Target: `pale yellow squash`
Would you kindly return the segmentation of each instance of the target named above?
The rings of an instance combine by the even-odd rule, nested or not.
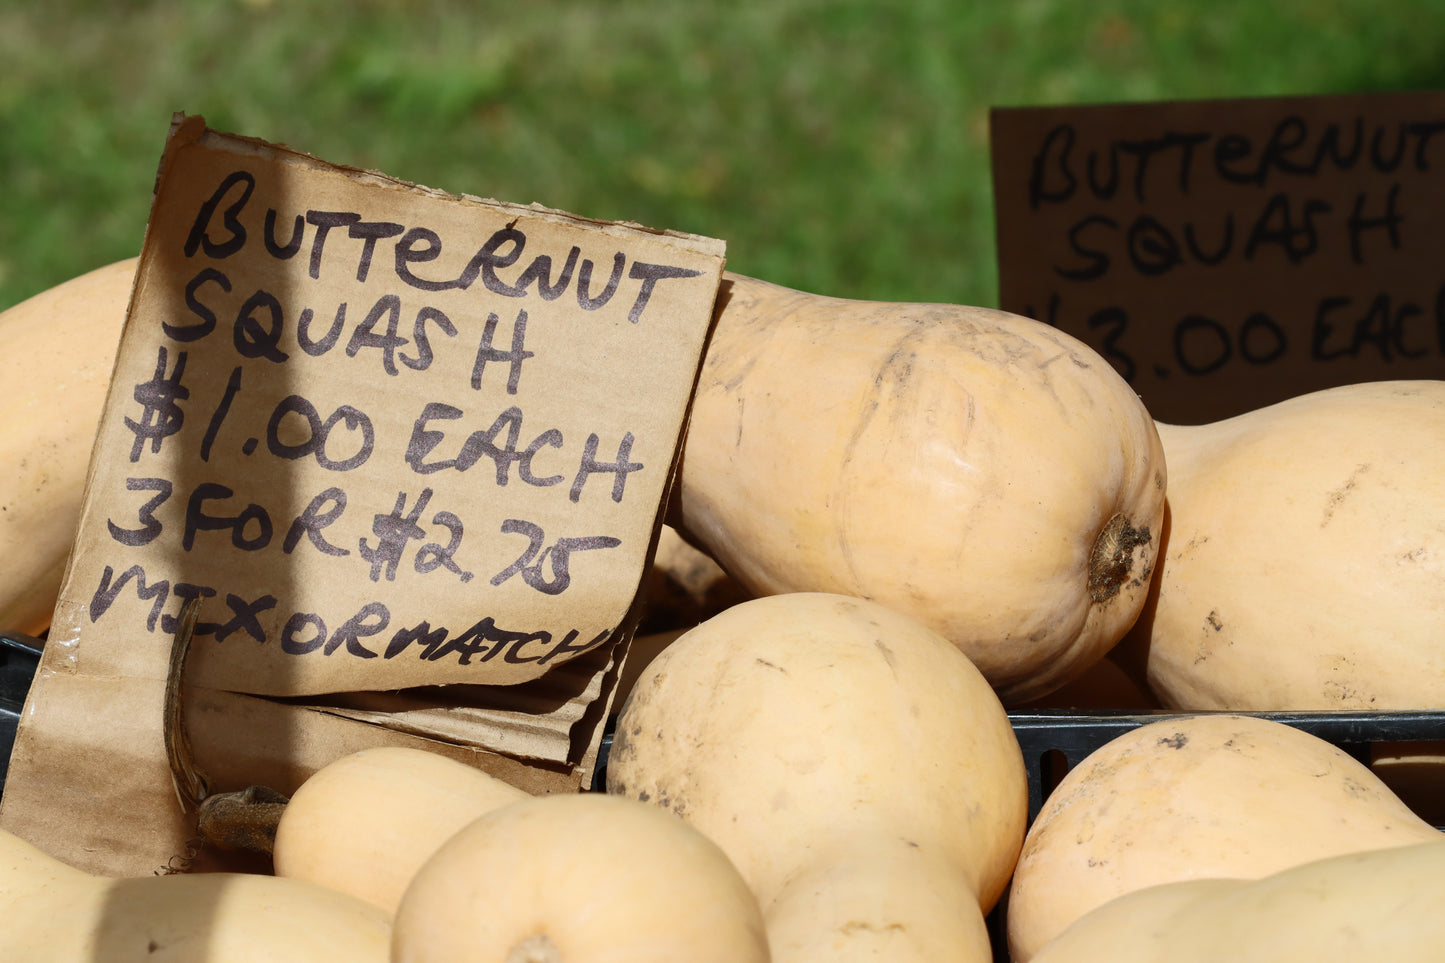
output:
[[[594,792],[533,797],[501,807],[475,820],[443,844],[417,873],[396,911],[392,963],[768,963],[769,957],[761,916],[754,897],[724,853],[704,835],[674,815],[634,801]]]
[[[1163,509],[1166,469],[1152,419],[1125,381],[1088,346],[1045,324],[1004,312],[960,305],[876,302],[829,298],[727,273],[689,424],[673,523],[754,596],[819,591],[867,598],[914,617],[955,642],[1010,705],[1039,697],[1082,672],[1113,646],[1135,620],[1146,596]]]
[[[317,885],[258,874],[222,873],[114,878],[91,875],[64,864],[11,833],[0,830],[0,959],[17,963],[361,963],[388,963],[392,917],[375,906]]]
[[[1433,841],[1312,861],[1257,880],[1196,880],[1159,885],[1123,896],[1086,915],[1040,951],[1033,963],[1324,963],[1439,963],[1445,946],[1445,841]]]
[[[1330,743],[1295,727],[1260,717],[1223,713],[1165,718],[1134,729],[1092,752],[1060,781],[1031,825],[1012,879],[1007,906],[1008,943],[1015,963],[1027,963],[1039,949],[1087,912],[1119,896],[1157,884],[1196,878],[1258,878],[1302,863],[1340,854],[1442,839],[1441,833],[1411,810],[1362,763]]]
[[[974,910],[978,897],[968,877],[936,847],[916,843],[906,834],[867,833],[831,849],[812,851],[767,906],[767,931],[773,959],[782,963],[862,963],[879,960],[901,963],[944,961],[951,963],[990,963],[994,956],[983,912]]]
[[[0,355],[0,532],[0,629],[39,636],[48,629],[79,520],[81,501],[92,448],[109,385],[138,260],[133,258],[96,269],[36,295],[0,313],[0,334],[5,346]]]
[[[861,599],[825,593],[791,593],[741,602],[685,633],[655,657],[642,673],[621,712],[607,769],[607,790],[676,812],[722,846],[759,898],[777,963],[831,963],[867,959],[961,963],[991,958],[983,917],[1003,892],[1022,841],[1027,815],[1027,783],[1021,751],[1003,707],[983,676],[950,641],[910,617]]]
[[[528,793],[472,766],[425,750],[402,747],[371,747],[344,756],[313,773],[290,797],[277,825],[272,855],[276,875],[325,885],[394,912],[404,890],[423,863],[452,835],[484,813],[527,797]]]
[[[1360,383],[1316,392],[1208,425],[1159,427],[1169,467],[1167,542],[1160,554],[1151,601],[1117,654],[1168,707],[1191,710],[1361,709],[1374,711],[1445,708],[1445,380]]]

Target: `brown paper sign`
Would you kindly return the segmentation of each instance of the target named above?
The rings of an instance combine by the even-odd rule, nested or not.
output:
[[[202,595],[193,679],[199,684],[269,695],[388,689],[447,683],[515,684],[607,643],[633,603],[670,474],[722,267],[719,243],[589,222],[552,212],[455,197],[343,169],[277,148],[216,134],[190,121],[169,143],[107,411],[95,452],[81,536],[62,596],[61,645],[92,633],[129,640],[104,646],[108,671],[127,672],[168,642],[181,601]]]
[[[359,745],[425,742],[536,790],[575,789],[587,779],[638,611],[643,577],[657,538],[725,259],[722,241],[430,190],[210,129],[198,118],[178,118],[167,144],[112,383],[93,453],[79,532],[13,754],[2,823],[64,859],[100,872],[145,872],[181,849],[188,834],[165,765],[158,709],[180,609],[192,597],[202,601],[186,679],[188,724],[214,789],[238,788],[260,772],[284,793],[317,766]]]
[[[1127,378],[1158,420],[1180,423],[1212,421],[1324,387],[1372,380],[1445,377],[1445,269],[1437,241],[1445,227],[1445,93],[1423,93],[1218,100],[1109,105],[995,109],[991,121],[1001,308],[1047,321],[1093,346]]]

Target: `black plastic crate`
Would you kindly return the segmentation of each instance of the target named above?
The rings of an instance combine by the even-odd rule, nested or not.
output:
[[[3,792],[9,757],[14,744],[21,711],[40,659],[42,642],[30,636],[14,633],[2,633],[0,637],[0,759],[4,764],[0,769],[0,792]]]
[[[1061,710],[1010,713],[1010,719],[1020,743],[1029,772],[1029,818],[1031,823],[1060,777],[1105,743],[1143,725],[1178,716],[1199,714],[1162,711],[1138,713],[1130,712],[1084,713]],[[1369,766],[1375,743],[1445,740],[1445,710],[1375,712],[1342,710],[1334,711],[1282,711],[1241,713],[1290,725],[1333,744]]]
[[[1059,709],[1010,712],[1009,717],[1023,753],[1028,779],[1030,824],[1061,777],[1099,747],[1135,728],[1165,719],[1200,714],[1167,711],[1133,712],[1126,711],[1086,712]],[[1445,740],[1445,710],[1373,712],[1343,710],[1335,711],[1285,711],[1241,713],[1291,725],[1339,747],[1368,766],[1374,744],[1380,743]],[[613,737],[615,718],[604,733],[591,789],[605,790],[606,763]]]
[[[1145,712],[1084,712],[1058,709],[1008,713],[1022,750],[1028,778],[1029,800],[1028,818],[1031,825],[1048,795],[1066,773],[1102,745],[1138,727],[1164,719],[1197,713],[1176,713],[1164,710]],[[1341,748],[1368,766],[1375,744],[1445,740],[1445,710],[1381,712],[1351,711],[1304,711],[1247,713],[1297,727]],[[21,711],[40,658],[43,642],[27,635],[0,632],[0,792],[2,792]],[[606,768],[616,720],[614,716],[604,732],[591,787],[594,791],[605,791]],[[989,915],[988,924],[998,963],[1007,963],[1002,903]]]
[[[1197,713],[1180,713],[1163,710],[1147,712],[1084,712],[1060,709],[1010,712],[1009,718],[1021,747],[1027,772],[1029,795],[1028,821],[1031,826],[1045,799],[1063,776],[1092,752],[1117,737],[1146,724]],[[1380,743],[1445,740],[1445,709],[1406,712],[1310,711],[1236,713],[1261,717],[1297,727],[1339,747],[1366,765],[1370,765],[1373,745]],[[1002,899],[986,919],[996,963],[1010,963],[1006,947],[1005,903]],[[604,734],[591,789],[605,791],[606,765],[616,724],[613,718]]]

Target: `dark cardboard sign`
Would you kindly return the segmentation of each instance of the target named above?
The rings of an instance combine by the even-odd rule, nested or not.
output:
[[[991,129],[1001,309],[1045,320],[1091,345],[1128,380],[1160,422],[1206,423],[1333,385],[1392,379],[1445,378],[1445,264],[1440,239],[1445,229],[1445,92],[1433,92],[994,109]]]

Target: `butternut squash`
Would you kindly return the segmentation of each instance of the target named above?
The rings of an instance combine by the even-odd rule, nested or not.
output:
[[[60,862],[14,834],[0,830],[0,959],[36,963],[251,963],[387,963],[391,933],[391,916],[374,906],[320,886],[258,874],[226,873],[115,878],[91,875]]]
[[[1445,380],[1361,383],[1315,392],[1212,424],[1158,427],[1169,466],[1168,522],[1148,606],[1117,654],[1166,706],[1182,710],[1397,709],[1445,708]]]
[[[1152,421],[1137,395],[1092,348],[1047,325],[1003,312],[959,305],[870,302],[817,296],[731,273],[726,274],[688,428],[672,523],[752,595],[817,592],[865,597],[915,618],[957,644],[1010,705],[1035,699],[1085,670],[1115,644],[1133,623],[1146,597],[1165,497],[1165,464]]]
[[[1163,718],[1120,736],[1089,755],[1060,781],[1031,825],[1019,858],[1008,897],[1007,932],[1013,963],[1024,963],[1083,914],[1121,895],[1158,884],[1193,878],[1257,878],[1309,861],[1340,854],[1442,839],[1441,833],[1409,809],[1366,766],[1332,744],[1299,729],[1260,717],[1229,713]]]
[[[992,957],[983,916],[998,901],[1012,870],[1027,820],[1027,783],[1020,747],[1001,703],[976,667],[948,640],[910,617],[862,599],[826,593],[792,593],[745,600],[681,635],[646,667],[621,710],[607,767],[607,791],[674,811],[722,847],[759,898],[775,962],[786,963],[888,959],[894,963],[987,961]]]
[[[38,294],[0,313],[0,333],[6,348],[0,355],[0,476],[0,629],[41,637],[48,629],[79,520],[81,500],[92,448],[109,385],[138,259],[130,258],[94,270]]]
[[[761,918],[755,898],[721,850],[686,822],[655,807],[597,792],[532,797],[497,809],[473,821],[444,843],[417,873],[396,910],[392,963],[767,963],[769,957]]]
[[[342,757],[312,774],[289,798],[276,826],[272,855],[275,874],[328,886],[394,912],[403,892],[421,866],[446,840],[476,818],[496,808],[528,797],[528,793],[476,768],[426,750],[401,747],[371,747]]]
[[[1433,841],[1312,861],[1256,880],[1218,879],[1183,881],[1151,887],[1118,898],[1088,913],[1034,956],[1034,963],[1273,963],[1288,960],[1328,963],[1387,961],[1394,963],[1437,963],[1445,943],[1445,841]]]

